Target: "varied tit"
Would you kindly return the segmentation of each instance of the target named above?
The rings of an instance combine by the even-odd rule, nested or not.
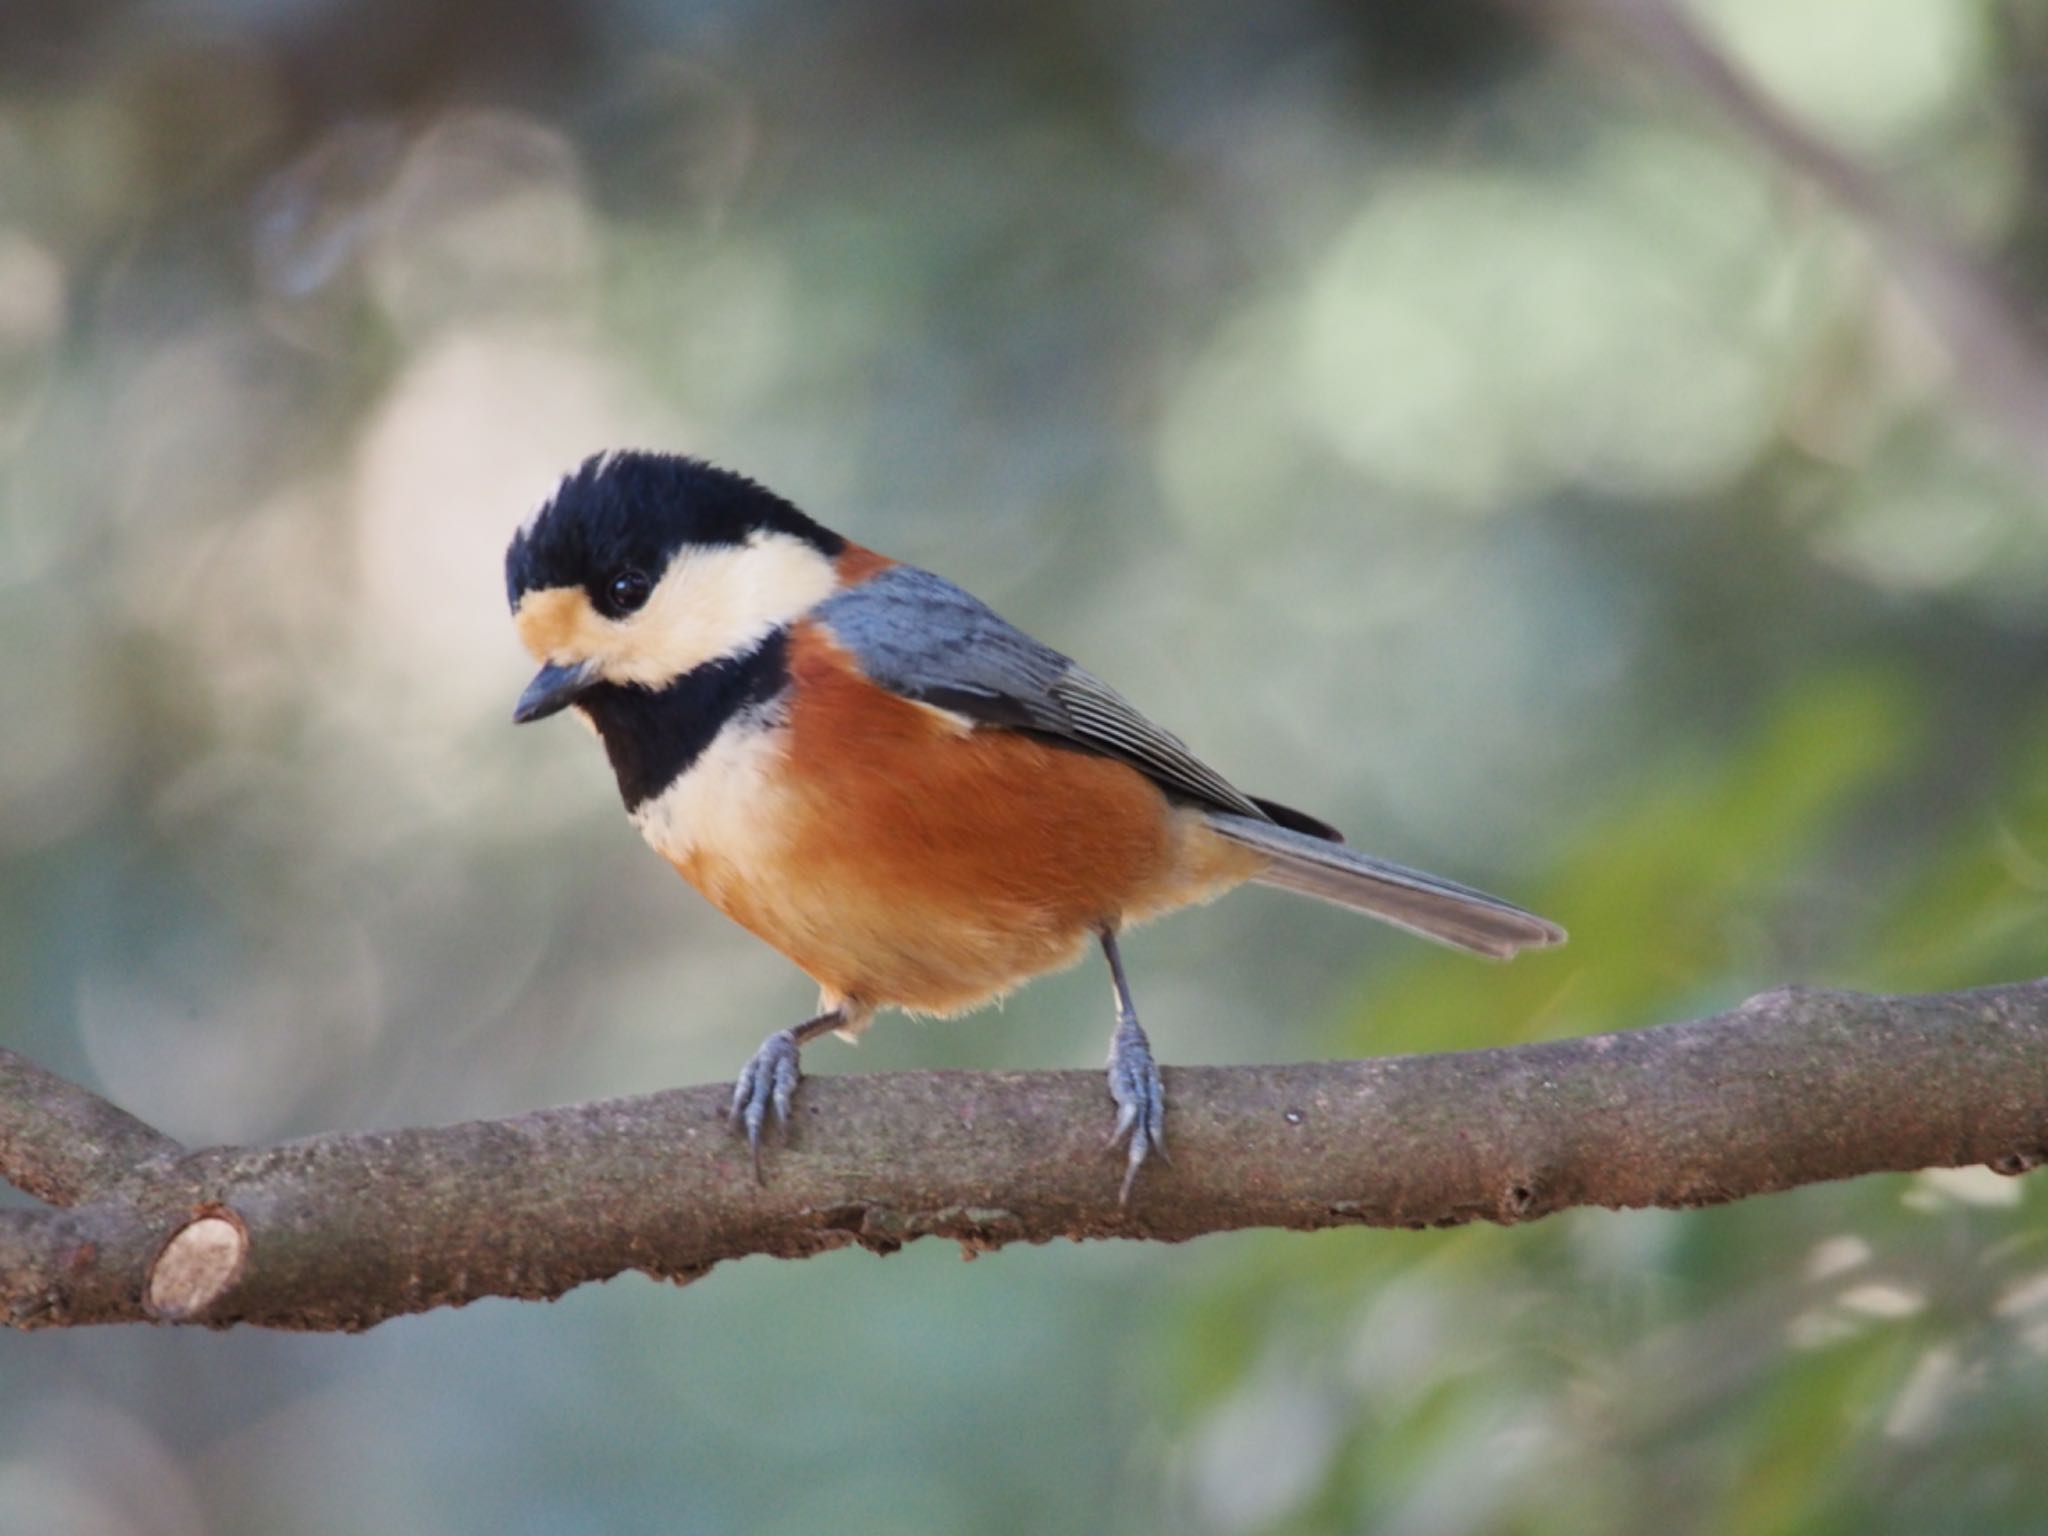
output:
[[[1355,852],[1324,822],[1240,791],[1101,681],[946,580],[849,542],[755,482],[691,458],[617,451],[583,462],[514,536],[507,555],[507,587],[519,639],[542,665],[514,710],[519,723],[575,708],[603,740],[628,814],[648,843],[723,912],[787,955],[822,988],[817,1016],[769,1035],[737,1080],[732,1111],[758,1164],[763,1125],[787,1126],[802,1045],[828,1030],[854,1038],[883,1007],[943,1016],[974,1009],[1101,946],[1117,1008],[1107,1076],[1117,1111],[1110,1143],[1127,1145],[1123,1197],[1150,1150],[1164,1151],[1163,1088],[1122,967],[1117,936],[1128,926],[1253,881],[1325,899],[1455,947],[1498,958],[1564,941],[1560,927],[1485,893]]]

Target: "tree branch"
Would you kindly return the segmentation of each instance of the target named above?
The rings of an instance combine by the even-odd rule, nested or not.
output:
[[[66,1206],[119,1193],[139,1178],[147,1178],[184,1153],[184,1146],[103,1099],[8,1050],[0,1049],[0,1175],[19,1189],[49,1203]]]
[[[631,1269],[683,1282],[739,1255],[806,1256],[855,1243],[886,1253],[919,1236],[946,1236],[973,1252],[1024,1239],[1142,1237],[1175,1241],[1227,1229],[1521,1222],[1577,1205],[1691,1207],[1872,1172],[1984,1163],[2017,1174],[2048,1157],[2048,981],[1955,994],[1889,998],[1806,990],[1777,990],[1713,1018],[1622,1033],[1467,1053],[1288,1066],[1167,1070],[1174,1163],[1146,1169],[1128,1210],[1116,1204],[1121,1159],[1102,1147],[1109,1106],[1096,1073],[930,1073],[809,1079],[798,1096],[796,1146],[771,1153],[764,1185],[724,1123],[725,1087],[694,1088],[433,1129],[326,1135],[263,1149],[211,1148],[166,1159],[166,1141],[73,1087],[0,1052],[0,1150],[9,1176],[50,1190],[103,1192],[76,1210],[0,1211],[0,1306],[18,1327],[161,1319],[302,1329],[362,1329],[388,1317],[495,1296],[542,1298]],[[92,1150],[66,1158],[49,1132],[69,1119]],[[107,1167],[115,1144],[138,1156],[131,1178]]]

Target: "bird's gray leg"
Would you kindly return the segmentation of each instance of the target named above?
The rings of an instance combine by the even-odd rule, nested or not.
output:
[[[770,1121],[787,1132],[793,1094],[800,1080],[799,1057],[802,1046],[819,1035],[851,1024],[855,1010],[843,1003],[793,1027],[769,1034],[737,1078],[729,1113],[736,1129],[743,1129],[751,1151],[756,1179],[761,1179],[760,1149],[763,1126]]]
[[[1127,1165],[1119,1196],[1119,1203],[1127,1205],[1136,1177],[1150,1151],[1167,1160],[1164,1132],[1165,1100],[1161,1078],[1144,1031],[1138,1021],[1113,929],[1100,930],[1100,941],[1111,972],[1117,1015],[1107,1067],[1109,1089],[1119,1111],[1106,1145],[1112,1147],[1128,1138]]]

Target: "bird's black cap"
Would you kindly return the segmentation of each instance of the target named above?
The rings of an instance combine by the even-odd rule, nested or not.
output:
[[[591,456],[563,480],[538,514],[514,536],[506,556],[507,599],[515,608],[525,592],[557,587],[583,587],[600,603],[605,586],[620,570],[633,569],[657,578],[682,546],[737,545],[762,530],[797,536],[831,558],[844,551],[845,541],[757,482],[695,458],[645,451],[612,451]]]

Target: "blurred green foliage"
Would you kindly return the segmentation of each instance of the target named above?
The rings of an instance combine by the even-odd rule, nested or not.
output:
[[[1490,969],[1268,892],[1165,923],[1129,946],[1141,1006],[1167,1059],[1225,1061],[1477,1046],[1680,1018],[1783,982],[1940,989],[2048,973],[2048,713],[2038,699],[2048,576],[2041,484],[1983,406],[1988,370],[1918,307],[1874,240],[1668,78],[1533,6],[785,4],[89,0],[0,8],[0,1007],[0,1038],[197,1141],[431,1121],[723,1076],[810,999],[787,965],[714,917],[636,845],[581,734],[505,726],[525,670],[504,618],[497,558],[509,529],[575,457],[622,442],[688,448],[749,470],[864,541],[945,572],[1107,675],[1247,786],[1332,817],[1364,845],[1519,897],[1572,927],[1569,949]],[[2030,1429],[2048,1403],[2048,1274],[2031,1185],[1975,1170],[1816,1188],[1705,1213],[1576,1213],[1520,1230],[1215,1237],[1198,1244],[732,1265],[681,1294],[628,1279],[541,1308],[492,1303],[343,1340],[129,1333],[0,1340],[0,1529],[128,1533],[733,1531],[2032,1532],[2048,1492]],[[2048,11],[2032,0],[1701,0],[1694,11],[1732,57],[2018,295],[2048,287],[2038,169]],[[960,1024],[882,1023],[856,1057],[827,1043],[810,1070],[1093,1062],[1108,1028],[1100,976],[1081,971]]]

